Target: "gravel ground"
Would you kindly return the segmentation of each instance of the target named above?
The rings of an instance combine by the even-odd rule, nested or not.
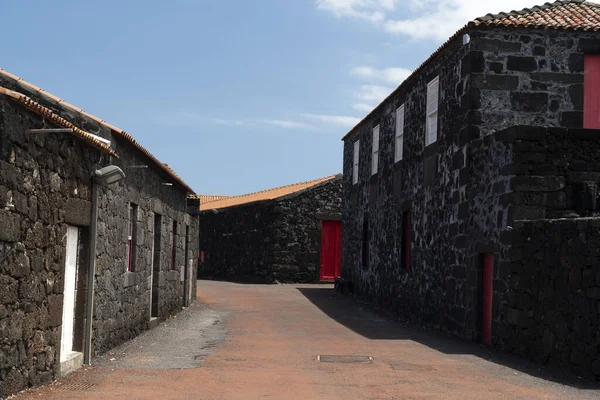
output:
[[[226,333],[224,321],[227,314],[209,308],[201,303],[196,302],[172,318],[159,324],[156,328],[146,331],[130,341],[93,360],[93,365],[98,366],[116,368],[157,369],[182,369],[198,367],[205,357],[213,353],[216,347],[224,340]]]

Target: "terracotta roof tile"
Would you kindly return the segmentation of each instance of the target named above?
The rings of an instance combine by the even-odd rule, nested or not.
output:
[[[455,33],[434,52],[418,67],[385,99],[347,133],[341,140],[344,140],[359,126],[372,115],[395,94],[406,85],[433,59],[450,45],[453,41],[466,32],[470,28],[493,26],[512,28],[533,28],[571,30],[600,31],[600,4],[595,3],[584,0],[561,0],[521,10],[495,14],[489,14],[469,22]]]
[[[0,93],[4,94],[23,105],[30,110],[48,119],[57,125],[66,128],[72,129],[74,135],[95,147],[116,158],[119,158],[118,155],[111,146],[104,143],[96,138],[92,135],[80,129],[70,122],[54,113],[49,109],[32,100],[29,97],[17,92],[1,87],[0,88]]]
[[[157,166],[165,172],[176,182],[185,188],[189,193],[194,193],[194,190],[183,181],[174,171],[159,160],[129,134],[125,131],[97,117],[86,112],[82,109],[72,105],[59,98],[28,82],[19,77],[8,72],[0,68],[0,74],[14,80],[28,89],[34,91],[39,95],[56,102],[62,106],[77,112],[83,116],[99,123],[130,143],[135,148],[147,157]]]
[[[325,177],[305,182],[298,183],[261,191],[238,196],[224,197],[224,198],[209,202],[203,204],[202,199],[203,195],[195,196],[201,199],[200,210],[202,211],[216,209],[220,209],[259,201],[270,200],[286,196],[312,187],[322,183],[330,181],[342,175],[332,175]]]
[[[468,25],[475,26],[485,25],[490,26],[520,27],[535,28],[568,29],[571,30],[589,30],[596,31],[600,30],[600,5],[582,0],[562,0],[552,3],[546,3],[540,6],[536,6],[518,11],[512,11],[507,13],[489,14],[471,21]]]
[[[215,201],[230,198],[234,196],[230,196],[210,195],[197,195],[196,198],[200,199],[200,204],[204,204]]]

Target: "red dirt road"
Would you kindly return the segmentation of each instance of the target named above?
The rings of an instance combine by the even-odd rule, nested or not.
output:
[[[213,310],[228,315],[225,321],[227,333],[225,339],[197,368],[177,370],[93,367],[77,372],[55,384],[21,394],[17,399],[99,399],[107,398],[142,399],[344,399],[600,399],[600,390],[578,388],[535,377],[546,373],[511,356],[493,356],[483,347],[450,338],[441,334],[427,333],[387,320],[357,306],[354,302],[335,293],[330,286],[288,285],[245,285],[232,283],[199,281],[198,298]],[[364,363],[326,363],[318,361],[317,355],[371,356],[374,360]],[[78,382],[92,385],[86,390],[64,390],[65,385]]]

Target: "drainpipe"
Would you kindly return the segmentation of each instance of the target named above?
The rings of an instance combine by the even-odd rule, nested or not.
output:
[[[98,201],[98,185],[107,186],[124,179],[125,175],[118,166],[110,165],[99,170],[95,171],[92,177],[92,210],[90,232],[90,252],[88,276],[87,305],[85,335],[84,364],[90,365],[91,361],[92,328],[93,318],[94,287],[95,281],[95,265],[97,237]]]
[[[98,185],[93,178],[92,181],[92,209],[90,233],[89,270],[88,268],[87,297],[87,311],[86,316],[85,339],[84,360],[84,364],[89,365],[91,360],[92,323],[93,315],[94,288],[95,280],[95,269],[96,247],[97,240],[98,194]]]

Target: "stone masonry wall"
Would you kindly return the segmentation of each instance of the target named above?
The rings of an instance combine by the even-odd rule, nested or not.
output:
[[[274,279],[281,282],[314,282],[320,280],[321,233],[323,220],[341,220],[341,176],[332,181],[322,184],[302,193],[289,196],[277,200],[275,208],[277,216],[272,227],[272,236],[277,239],[273,246],[273,265],[272,269]]]
[[[560,153],[558,146],[546,154],[538,148],[521,155],[521,148],[487,136],[516,124],[582,128],[584,53],[600,54],[598,33],[494,28],[473,28],[467,32],[471,40],[466,46],[458,36],[422,66],[418,74],[406,81],[344,138],[343,229],[342,274],[354,284],[356,296],[369,303],[469,339],[480,338],[479,313],[482,272],[480,253],[494,253],[496,262],[494,289],[494,342],[502,346],[506,331],[510,246],[509,225],[517,218],[535,218],[568,215],[573,208],[587,208],[587,216],[595,206],[596,184],[577,176],[576,168],[595,168],[592,164],[571,164],[571,177],[556,178],[555,185],[567,184],[563,193],[522,193],[508,194],[519,180],[536,181],[541,168]],[[426,84],[438,74],[440,78],[438,142],[425,147]],[[394,164],[395,110],[405,103],[404,159]],[[411,247],[409,269],[403,268],[402,214],[410,211]],[[513,178],[514,172],[501,169],[513,163],[513,151],[533,166],[529,177]],[[380,124],[379,172],[371,177],[372,129]],[[360,139],[359,184],[352,185],[353,146]],[[363,225],[368,227],[368,267],[363,267]],[[533,204],[542,198],[544,211]]]
[[[29,135],[24,133],[25,129],[44,127],[43,120],[10,101],[5,96],[0,96],[0,136],[1,140],[0,177],[0,399],[28,387],[53,381],[59,368],[62,315],[62,297],[64,282],[66,224],[90,219],[84,210],[89,208],[90,195],[89,172],[104,159],[100,153],[74,138],[55,135]]]
[[[525,125],[578,128],[583,127],[583,106],[584,54],[600,54],[600,35],[596,32],[573,32],[554,30],[530,29],[475,29],[471,35],[472,40],[473,58],[478,61],[470,78],[469,91],[473,106],[470,122],[473,126],[470,130],[474,136],[486,135],[513,125]]]
[[[467,200],[466,186],[469,181],[469,172],[465,163],[468,134],[467,125],[471,106],[469,96],[465,90],[474,61],[470,55],[471,45],[462,45],[462,38],[458,38],[423,68],[422,72],[409,80],[345,138],[344,153],[342,263],[342,276],[353,282],[356,296],[369,303],[409,318],[465,335],[464,313],[457,308],[473,301],[462,287],[467,281],[467,255],[464,237],[454,238],[467,233],[468,215],[464,215],[464,204]],[[437,142],[424,148],[425,138],[426,90],[428,81],[440,75],[439,129]],[[395,111],[401,104],[405,104],[404,159],[394,164]],[[412,240],[409,268],[403,268],[402,234],[404,230],[402,216],[404,211],[410,211]],[[379,169],[377,175],[371,176],[372,129],[380,124]],[[360,139],[359,183],[352,185],[353,145]],[[362,240],[364,219],[368,220],[369,239],[368,266],[362,266]],[[445,296],[446,290],[458,291],[454,302]],[[447,276],[455,276],[454,289],[447,289]]]
[[[275,219],[274,202],[266,201],[237,206],[219,210],[215,213],[211,211],[201,211],[200,216],[200,251],[204,253],[204,262],[198,267],[198,277],[203,278],[272,281],[273,245],[271,234],[271,227]]]
[[[513,250],[521,255],[512,265],[513,276],[510,282],[509,306],[507,316],[507,333],[505,349],[541,363],[555,364],[587,379],[592,378],[600,379],[600,218],[576,218],[517,222],[514,227]]]
[[[114,160],[69,134],[25,134],[24,130],[34,128],[55,128],[40,117],[4,96],[0,96],[0,227],[0,362],[0,397],[49,381],[57,377],[59,366],[64,280],[66,232],[68,224],[78,227],[80,236],[78,256],[74,340],[73,349],[81,352],[83,348],[91,205],[91,175],[95,169],[111,164],[119,165],[127,175],[124,181],[99,191],[99,215],[96,268],[94,328],[93,341],[94,354],[99,354],[133,337],[148,327],[150,296],[151,256],[154,211],[163,214],[159,319],[164,319],[181,308],[184,300],[184,285],[180,278],[180,271],[186,260],[193,260],[192,277],[196,275],[196,266],[198,220],[187,213],[185,191],[176,185],[164,187],[169,178],[129,144],[112,137],[108,129],[74,112],[64,110],[54,102],[7,78],[0,78],[0,85],[26,94],[87,131],[111,140],[122,159]],[[128,212],[129,202],[137,204],[139,208],[135,268],[133,274],[126,271]],[[170,271],[171,248],[170,244],[172,219],[178,220],[176,271]],[[189,225],[188,255],[184,257],[185,225]],[[149,165],[146,169],[130,168],[135,165]],[[195,278],[192,294],[195,299]]]
[[[210,278],[270,282],[315,282],[318,278],[320,262],[321,224],[322,219],[340,219],[341,177],[280,199],[252,203],[218,210],[202,212],[200,218],[200,250],[205,252],[205,262],[199,267],[199,277]]]

